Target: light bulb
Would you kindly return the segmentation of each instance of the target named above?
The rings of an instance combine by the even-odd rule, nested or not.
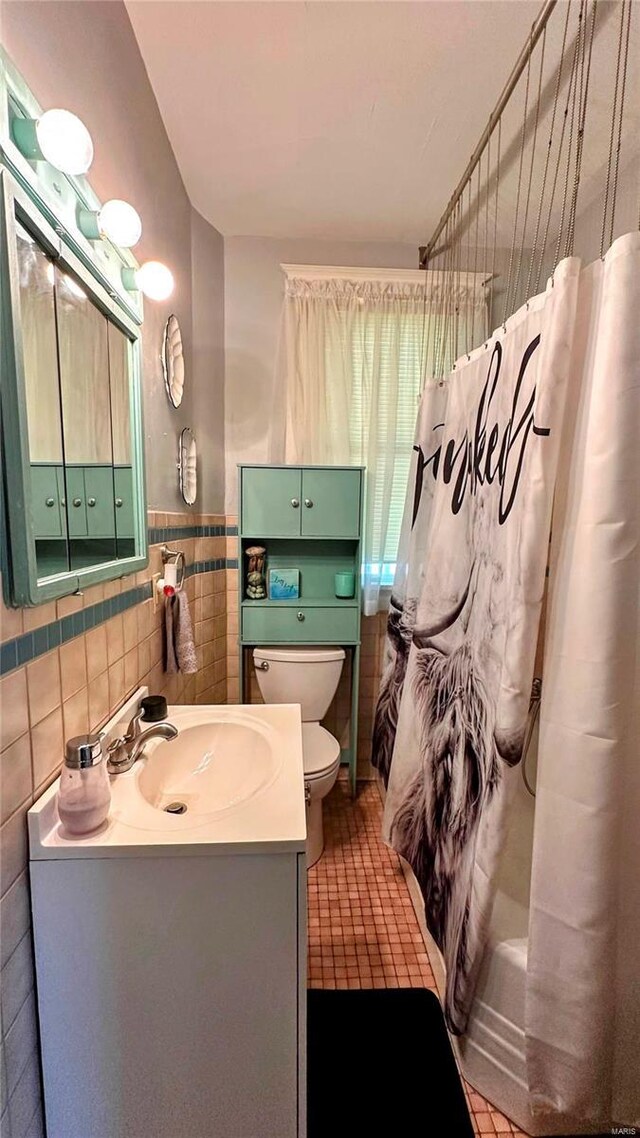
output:
[[[174,279],[170,270],[162,263],[155,261],[147,261],[135,273],[135,284],[148,298],[159,301],[167,299],[174,290]]]
[[[65,174],[74,175],[85,174],[89,169],[93,159],[93,144],[89,131],[78,117],[65,109],[52,109],[47,111],[36,121],[35,130],[38,146],[43,158]]]
[[[113,199],[106,202],[101,208],[98,214],[98,226],[100,233],[104,235],[115,244],[123,248],[129,248],[133,246],[139,241],[142,231],[142,223],[137,211],[127,202],[117,199]]]

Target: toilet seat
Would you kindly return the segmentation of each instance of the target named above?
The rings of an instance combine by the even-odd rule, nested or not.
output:
[[[318,723],[302,723],[302,732],[303,766],[305,782],[323,778],[339,764],[340,758],[340,745],[337,739]]]

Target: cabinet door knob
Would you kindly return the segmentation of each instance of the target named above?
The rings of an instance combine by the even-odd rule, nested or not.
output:
[[[314,503],[311,499],[307,498],[305,498],[305,502],[304,503],[306,508],[312,508]]]
[[[299,611],[297,614],[297,620],[301,622],[305,621],[305,616],[304,612]]]
[[[88,506],[91,507],[95,507],[96,503],[96,501],[95,497],[90,497],[87,502]]]
[[[122,507],[123,503],[123,499],[119,497],[115,499],[115,504],[118,508]]]
[[[73,500],[73,506],[77,508],[81,506],[82,504],[82,499],[76,496]]]
[[[46,506],[49,507],[53,507],[55,504],[55,499],[52,497],[48,497],[46,500]]]
[[[300,503],[298,499],[296,498],[292,498],[291,500],[291,504],[293,508],[298,508]]]

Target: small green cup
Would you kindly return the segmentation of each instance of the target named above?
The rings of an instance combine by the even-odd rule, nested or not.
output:
[[[352,571],[343,571],[335,574],[335,597],[342,599],[349,599],[354,597],[355,593],[355,573]]]

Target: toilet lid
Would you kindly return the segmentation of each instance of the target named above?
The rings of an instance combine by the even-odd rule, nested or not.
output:
[[[343,648],[329,647],[309,647],[283,646],[265,647],[255,647],[253,653],[254,660],[293,663],[323,663],[344,660],[345,652]]]
[[[339,760],[340,746],[337,739],[317,723],[302,723],[303,764],[305,777],[318,777],[324,774]]]

